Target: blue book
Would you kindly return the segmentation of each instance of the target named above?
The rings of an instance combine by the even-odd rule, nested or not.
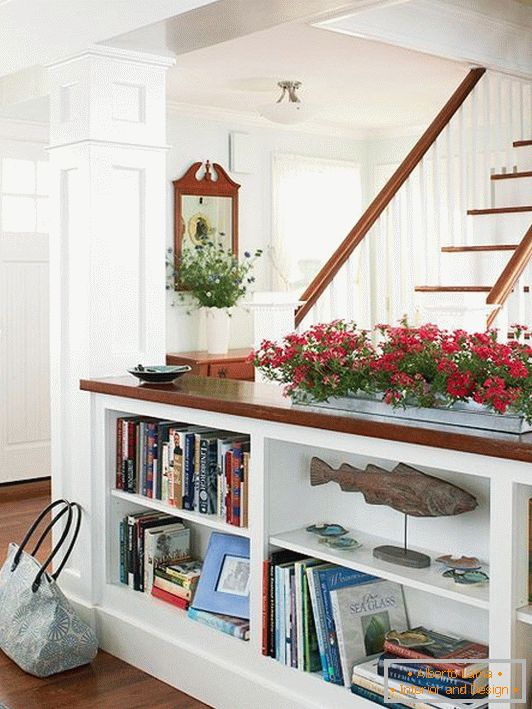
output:
[[[320,568],[316,570],[318,584],[322,599],[323,613],[325,626],[324,630],[327,642],[325,651],[330,682],[340,685],[344,684],[341,661],[332,606],[330,598],[330,592],[338,589],[365,584],[379,579],[366,573],[338,566],[334,566],[330,568]]]
[[[330,564],[324,564],[317,567],[311,567],[306,569],[309,593],[313,612],[318,645],[319,655],[322,668],[322,676],[325,681],[329,681],[329,668],[327,655],[326,651],[327,647],[327,643],[322,595],[319,588],[319,582],[316,574],[319,569],[332,568],[337,568]]]
[[[351,684],[351,692],[356,695],[364,698],[383,706],[389,707],[391,709],[411,709],[407,704],[384,702],[384,696],[370,690],[364,687],[355,684]]]

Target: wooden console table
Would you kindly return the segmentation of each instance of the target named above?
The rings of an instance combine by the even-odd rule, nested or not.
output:
[[[254,381],[254,366],[247,361],[250,353],[249,349],[230,350],[227,354],[210,354],[205,351],[174,353],[168,353],[166,359],[167,365],[188,365],[192,367],[192,374],[223,379],[230,379]]]

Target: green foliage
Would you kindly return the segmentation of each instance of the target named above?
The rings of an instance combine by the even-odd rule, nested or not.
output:
[[[185,246],[177,269],[173,268],[170,250],[167,262],[167,274],[172,286],[177,283],[178,289],[188,291],[199,307],[232,308],[244,297],[255,280],[252,272],[255,262],[263,252],[259,249],[252,254],[246,251],[242,262],[229,250],[225,250],[222,244],[213,241],[206,236],[195,247]]]

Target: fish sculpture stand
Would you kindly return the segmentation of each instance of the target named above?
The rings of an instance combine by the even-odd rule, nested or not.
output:
[[[401,462],[390,472],[371,463],[363,470],[345,463],[336,470],[319,458],[313,456],[310,467],[310,477],[311,485],[316,486],[335,481],[344,492],[361,492],[368,504],[385,505],[405,514],[404,539],[403,547],[384,545],[376,547],[372,552],[375,557],[385,561],[413,568],[424,568],[430,566],[431,560],[428,555],[408,549],[407,542],[407,527],[408,515],[419,517],[436,517],[460,514],[474,510],[478,505],[476,498],[462,488],[433,476],[421,472]]]

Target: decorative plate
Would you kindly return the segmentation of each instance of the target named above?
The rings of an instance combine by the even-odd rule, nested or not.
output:
[[[314,524],[307,527],[305,531],[316,534],[323,537],[338,537],[347,534],[348,530],[341,525],[336,523],[323,523],[319,524]]]
[[[478,569],[465,571],[466,572],[460,572],[454,569],[449,569],[442,574],[445,578],[452,578],[457,583],[461,585],[475,585],[489,582],[489,576],[484,572]]]
[[[141,363],[134,368],[127,371],[144,383],[157,384],[168,384],[174,381],[191,370],[190,365],[178,365],[174,366],[156,365],[144,366]]]
[[[462,557],[454,557],[449,554],[436,558],[435,561],[443,564],[451,569],[462,570],[475,570],[481,568],[481,563],[478,558],[474,557],[460,556]]]
[[[360,548],[362,545],[359,541],[351,537],[347,536],[339,536],[337,537],[322,537],[319,539],[320,543],[323,543],[332,548],[339,550],[352,550]]]

